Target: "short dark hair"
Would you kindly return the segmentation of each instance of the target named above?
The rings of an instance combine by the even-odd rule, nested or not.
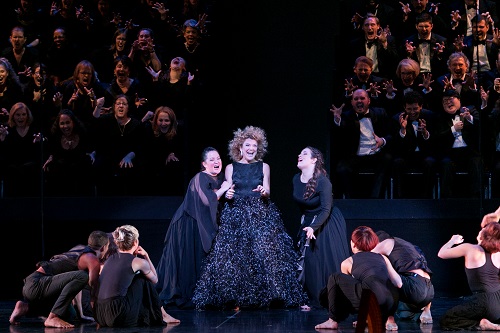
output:
[[[382,230],[380,230],[376,232],[376,234],[378,238],[379,242],[381,242],[387,239],[393,239],[393,237],[389,234],[386,232]]]
[[[460,98],[460,95],[458,91],[454,89],[448,89],[443,92],[442,98],[449,97],[455,97]]]
[[[412,104],[416,103],[420,106],[422,106],[424,102],[424,100],[423,96],[420,92],[416,91],[411,91],[405,94],[403,99],[405,105],[408,104]]]

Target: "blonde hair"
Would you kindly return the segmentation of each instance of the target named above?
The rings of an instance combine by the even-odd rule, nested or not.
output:
[[[229,143],[228,148],[229,152],[229,156],[231,160],[236,162],[241,160],[241,148],[243,144],[246,139],[252,139],[257,141],[257,147],[256,160],[260,160],[264,157],[267,152],[267,148],[268,144],[265,131],[258,127],[248,126],[243,129],[237,129],[234,133],[234,137]]]
[[[123,225],[116,228],[113,233],[113,238],[119,250],[125,251],[130,250],[134,246],[134,242],[139,239],[139,234],[138,229],[131,225]]]
[[[13,105],[10,110],[9,115],[8,121],[8,125],[12,128],[16,126],[14,119],[14,116],[17,111],[21,110],[25,110],[27,114],[27,118],[26,125],[31,125],[34,119],[32,113],[26,104],[22,102],[18,102]]]

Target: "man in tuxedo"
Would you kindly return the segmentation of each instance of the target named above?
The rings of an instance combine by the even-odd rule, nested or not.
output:
[[[447,63],[449,73],[441,76],[435,81],[433,89],[435,89],[434,93],[438,96],[437,100],[441,101],[441,97],[444,91],[449,90],[456,90],[459,95],[460,100],[463,105],[475,105],[478,109],[480,105],[480,93],[476,84],[476,74],[473,72],[469,72],[470,66],[469,58],[462,52],[454,52],[449,57]],[[436,104],[430,107],[433,110],[437,110],[441,108],[441,104]]]
[[[452,0],[449,6],[451,11],[451,19],[452,35],[457,36],[469,36],[473,34],[472,27],[473,27],[472,20],[475,16],[488,13],[489,17],[495,26],[498,26],[498,15],[495,1],[487,0]]]
[[[490,27],[489,21],[483,16],[477,17],[477,16],[472,19],[472,28],[473,34],[464,38],[462,46],[462,51],[468,58],[471,64],[471,69],[477,72],[478,78],[478,84],[487,90],[493,85],[495,64],[499,49],[499,45],[495,44],[500,42],[498,39],[493,39],[492,35],[488,34]]]
[[[447,41],[447,38],[433,32],[433,21],[432,16],[428,13],[423,13],[416,17],[415,27],[418,32],[406,38],[403,51],[406,56],[418,62],[420,66],[420,73],[431,73],[437,77],[446,73],[446,61],[450,53]]]
[[[362,89],[367,91],[372,101],[378,107],[381,99],[381,90],[384,84],[384,79],[372,74],[373,64],[373,60],[365,56],[360,56],[355,61],[353,69],[354,74],[345,80],[345,86],[344,103],[350,104],[353,92],[358,89]]]
[[[358,56],[365,56],[373,60],[373,74],[380,77],[389,79],[394,77],[395,73],[395,68],[399,60],[399,56],[394,38],[386,27],[384,30],[380,25],[379,20],[374,14],[368,14],[367,15],[363,22],[362,29],[364,33],[362,37],[356,38],[350,41],[349,46],[350,53],[353,57],[351,60],[352,63]]]
[[[333,125],[335,150],[339,153],[339,161],[336,169],[340,190],[348,198],[362,196],[354,189],[362,188],[370,198],[382,198],[387,180],[387,175],[391,159],[388,148],[392,139],[390,131],[391,120],[383,108],[370,107],[370,98],[366,90],[358,89],[353,92],[351,103],[352,109],[343,112],[344,104],[338,108],[334,106],[330,109],[334,116]],[[358,172],[368,170],[374,173],[373,182],[360,184]]]
[[[442,97],[442,110],[439,115],[437,138],[438,154],[440,163],[441,183],[441,198],[447,198],[456,197],[456,191],[461,187],[466,186],[466,193],[474,198],[479,198],[481,194],[481,187],[483,171],[482,159],[479,147],[480,123],[479,113],[473,105],[462,107],[460,96],[456,90],[451,89],[445,91]],[[468,174],[468,183],[456,183],[456,171],[466,171]]]
[[[434,148],[436,136],[435,127],[435,117],[433,112],[423,108],[424,99],[421,93],[417,91],[413,91],[404,95],[404,110],[393,117],[395,125],[393,136],[393,150],[394,158],[393,162],[394,194],[395,198],[413,197],[424,198],[432,198],[436,172],[436,162]],[[409,183],[403,175],[409,171],[422,172],[424,181]]]
[[[402,6],[399,12],[396,16],[399,22],[395,31],[395,37],[399,40],[404,40],[404,38],[412,34],[417,17],[427,12],[431,17],[433,21],[433,28],[434,32],[442,36],[448,36],[450,28],[449,29],[448,17],[444,20],[444,16],[448,11],[444,2],[437,3],[438,1],[429,2],[429,0],[410,0],[409,3],[403,2],[399,2]]]

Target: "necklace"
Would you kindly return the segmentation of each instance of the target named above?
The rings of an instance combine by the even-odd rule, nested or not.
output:
[[[76,136],[72,136],[70,140],[69,137],[63,137],[65,136],[61,137],[62,143],[62,144],[67,146],[69,150],[70,149],[71,149],[78,144],[78,137]]]
[[[194,53],[199,45],[199,43],[196,43],[192,51],[190,49],[186,41],[184,44],[187,51],[192,54],[193,53]]]
[[[131,118],[129,118],[122,126],[118,121],[117,124],[121,134],[121,137],[125,136],[124,135],[126,125],[130,122]]]

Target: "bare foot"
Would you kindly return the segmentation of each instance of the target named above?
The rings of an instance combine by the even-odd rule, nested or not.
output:
[[[429,310],[429,312],[427,312],[424,310],[420,316],[420,322],[423,324],[431,324],[433,323],[433,319],[431,314]]]
[[[47,319],[44,323],[45,327],[65,328],[72,328],[75,326],[67,322],[56,316],[52,317],[49,314],[49,316]]]
[[[389,316],[386,322],[385,326],[386,330],[391,331],[397,331],[398,329],[398,327],[393,316]]]
[[[175,324],[180,323],[180,320],[177,319],[173,317],[167,313],[166,312],[164,316],[163,314],[163,321],[167,323],[168,324]]]
[[[484,318],[482,319],[481,320],[479,325],[482,331],[483,330],[494,330],[492,331],[500,330],[500,325],[496,324],[495,324]]]
[[[24,316],[28,313],[29,307],[28,303],[21,301],[17,301],[14,309],[11,315],[9,320],[10,324],[15,325],[19,325],[18,319],[23,316]]]
[[[335,321],[331,319],[328,319],[328,320],[322,323],[315,326],[315,329],[330,329],[334,330],[338,329],[338,323]]]
[[[163,307],[161,307],[162,319],[165,323],[170,324],[176,324],[180,323],[180,320],[177,319],[168,314]]]

